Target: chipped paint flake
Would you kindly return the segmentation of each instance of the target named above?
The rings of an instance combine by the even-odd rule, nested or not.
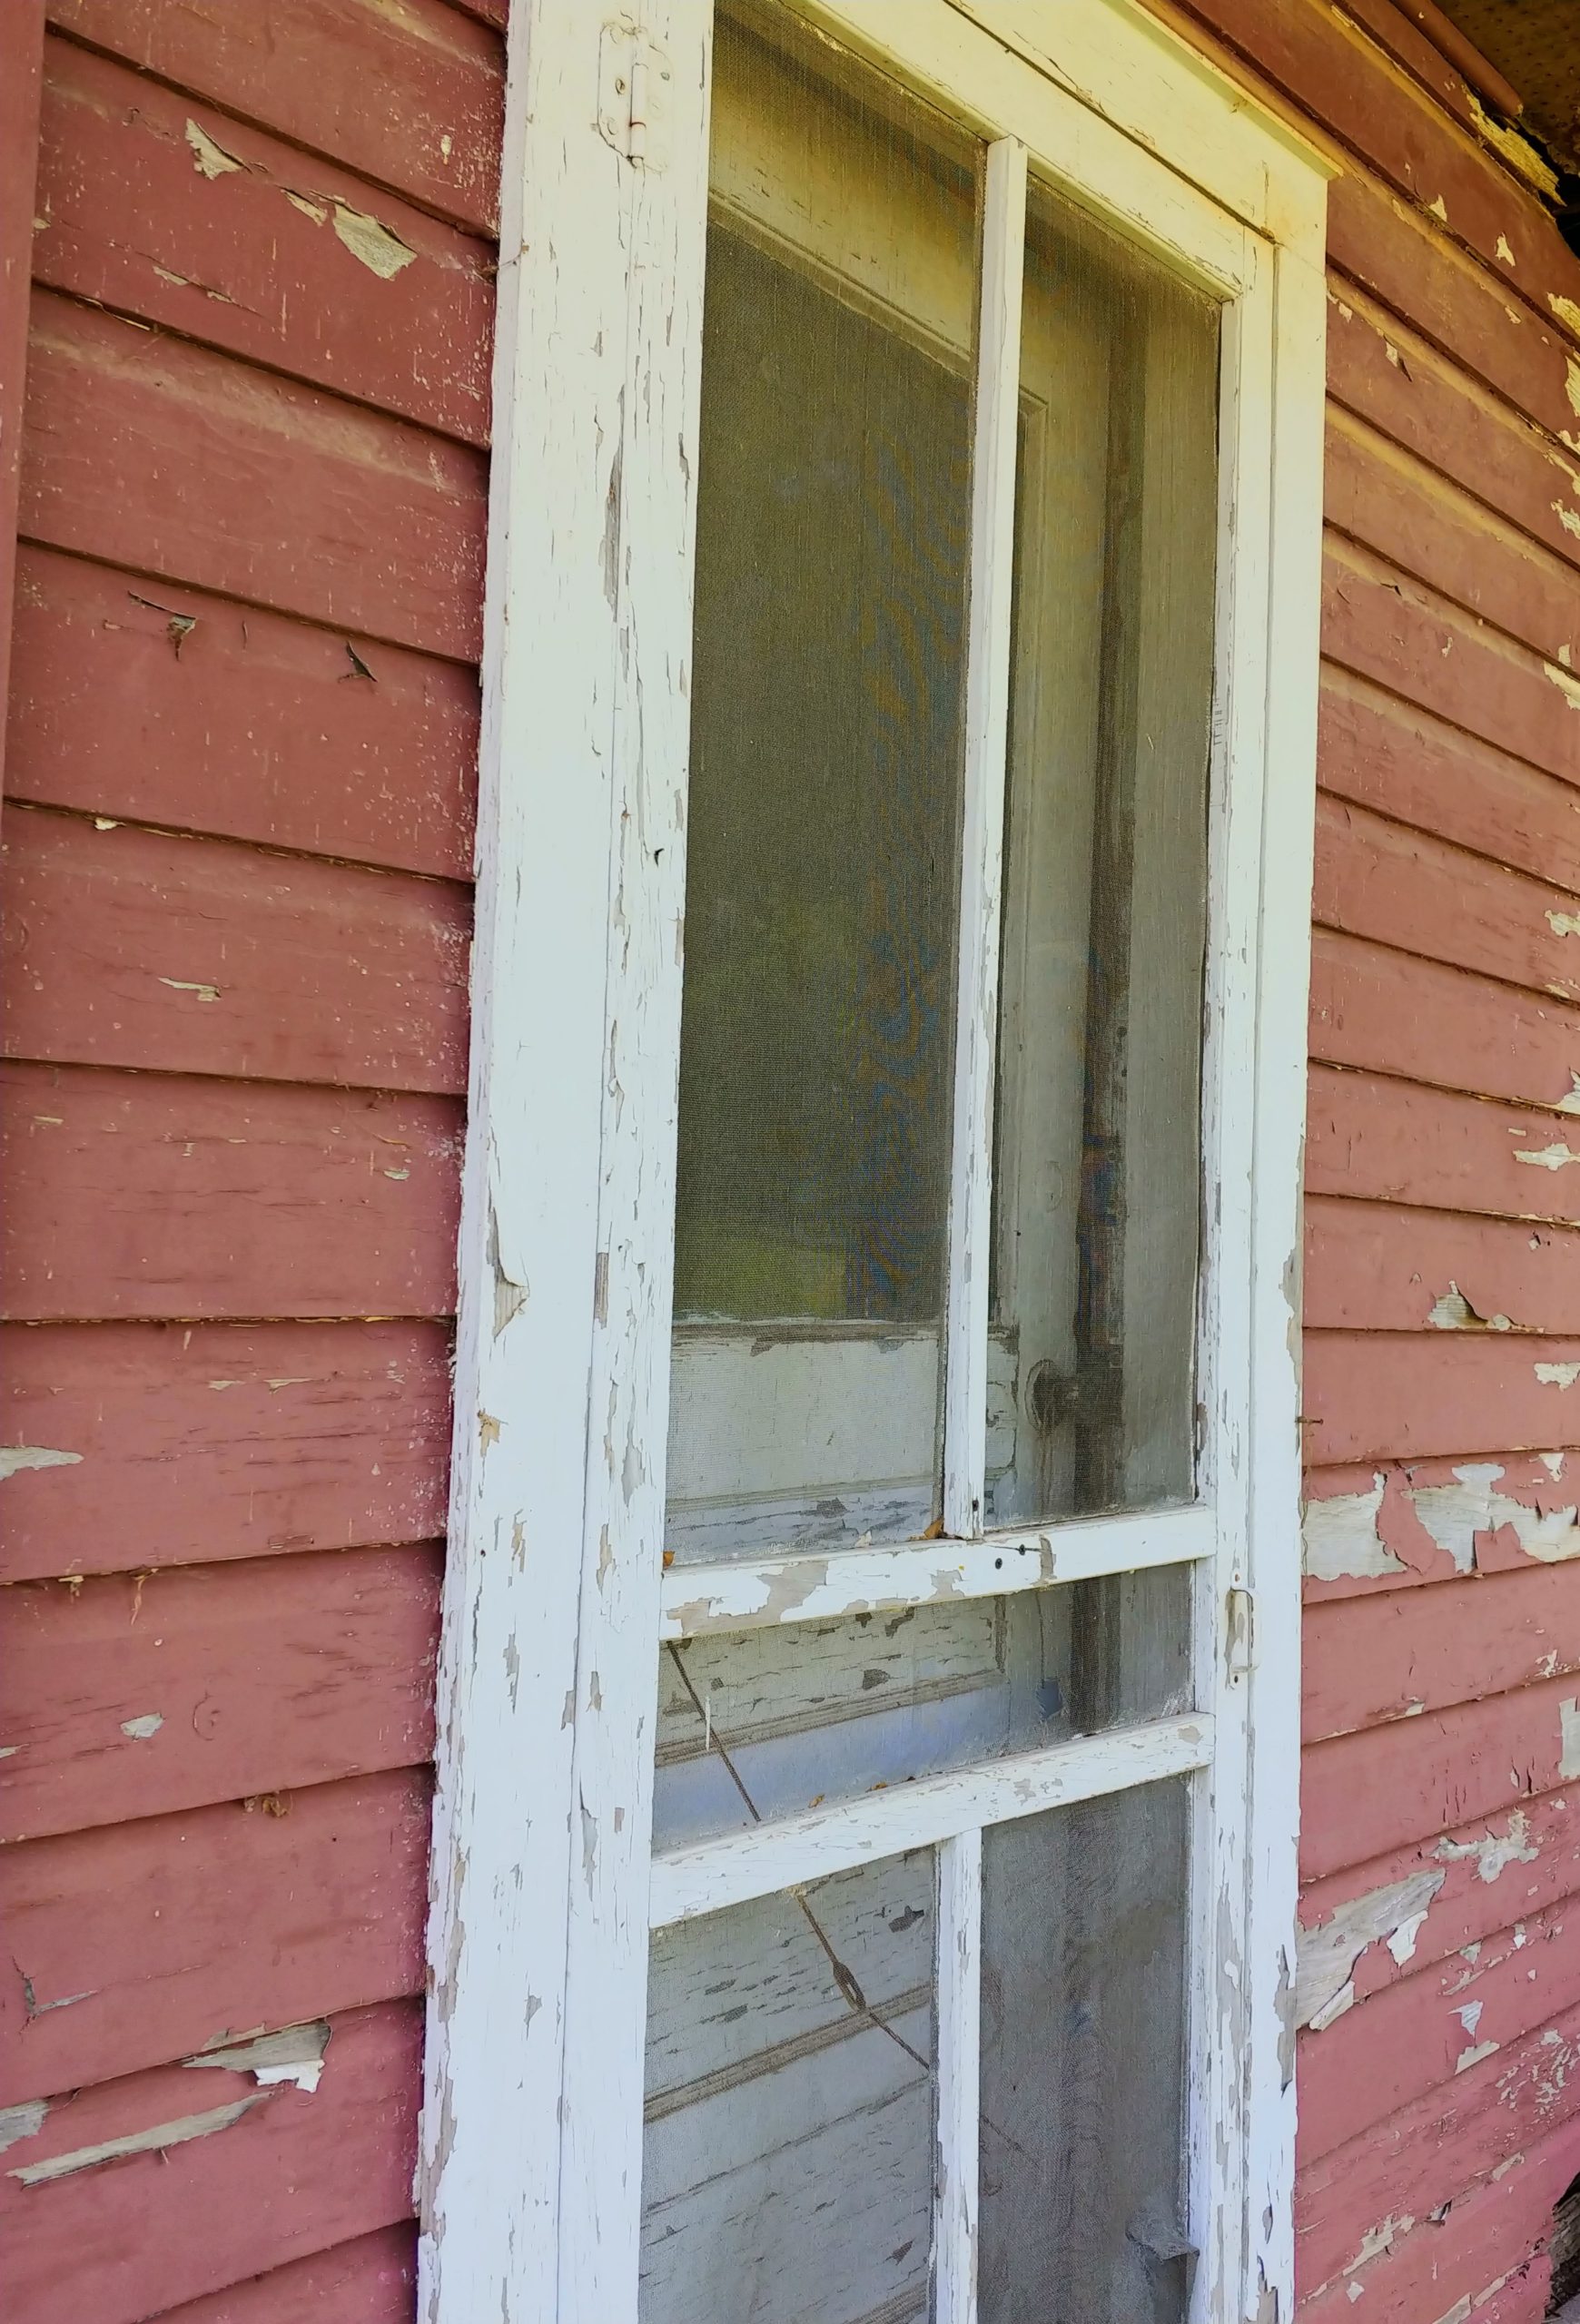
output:
[[[202,1002],[217,1002],[221,996],[219,988],[212,983],[178,980],[161,976],[158,981],[174,991],[191,993]]]
[[[1561,1778],[1571,1779],[1580,1776],[1580,1702],[1569,1699],[1560,1704],[1561,1752],[1559,1772]]]
[[[1451,1279],[1447,1292],[1436,1300],[1427,1320],[1431,1326],[1445,1330],[1478,1330],[1508,1331],[1513,1328],[1511,1319],[1502,1313],[1486,1317],[1476,1310],[1456,1282]]]
[[[380,279],[389,281],[415,261],[417,253],[376,218],[335,202],[333,220],[335,234],[351,253]]]
[[[1571,1164],[1580,1163],[1580,1156],[1565,1144],[1555,1143],[1544,1148],[1533,1150],[1516,1150],[1513,1157],[1516,1162],[1555,1172]]]
[[[1516,256],[1505,235],[1500,232],[1497,236],[1496,243],[1496,254],[1499,261],[1513,268],[1516,264]]]
[[[1446,225],[1448,222],[1448,212],[1444,197],[1440,194],[1426,206],[1429,213],[1435,216]]]
[[[244,164],[216,143],[193,118],[187,117],[184,133],[186,141],[193,153],[195,170],[212,182],[224,174],[243,171]]]
[[[1418,1935],[1427,1915],[1424,1909],[1403,1919],[1387,1939],[1387,1950],[1397,1965],[1402,1965],[1414,1957]]]
[[[1296,1992],[1296,2024],[1319,2032],[1353,2003],[1353,1974],[1363,1954],[1375,1943],[1392,1941],[1408,1923],[1412,1952],[1417,1935],[1447,1876],[1441,1869],[1427,1868],[1348,1901],[1322,1924],[1299,1932]]]
[[[1570,1389],[1580,1377],[1580,1362],[1563,1362],[1559,1363],[1538,1363],[1534,1365],[1535,1375],[1539,1384],[1557,1386],[1561,1391]]]
[[[120,1731],[130,1739],[143,1740],[152,1738],[165,1724],[163,1714],[149,1713],[137,1716],[121,1724]]]
[[[161,2152],[226,2130],[267,2098],[267,2093],[260,2092],[221,2107],[151,2126],[144,2130],[60,2154],[37,2163],[13,2168],[7,2174],[25,2186],[43,2184],[138,2153]]]
[[[253,2038],[241,2044],[206,2050],[182,2061],[186,2068],[217,2068],[252,2073],[261,2088],[291,2084],[311,2094],[318,2089],[331,2029],[328,2020],[321,2019]]]
[[[1378,1472],[1370,1492],[1335,1495],[1308,1502],[1303,1521],[1303,1570],[1309,1578],[1326,1581],[1356,1578],[1374,1578],[1406,1571],[1403,1562],[1383,1541],[1378,1526],[1387,1485],[1385,1473]]]
[[[1548,307],[1560,323],[1575,337],[1580,338],[1580,303],[1562,294],[1548,293]],[[1551,199],[1557,201],[1557,186],[1555,179]]]
[[[1559,182],[1550,162],[1527,136],[1488,113],[1472,90],[1466,88],[1466,94],[1476,132],[1516,174],[1554,207],[1561,206]]]
[[[327,206],[315,202],[288,187],[281,187],[281,192],[292,207],[319,225],[328,222],[329,212]]]
[[[1432,1853],[1441,1861],[1476,1860],[1479,1880],[1486,1884],[1495,1883],[1510,1864],[1536,1862],[1539,1850],[1530,1840],[1528,1814],[1523,1809],[1512,1812],[1506,1835],[1496,1835],[1490,1828],[1477,1839],[1457,1841],[1445,1837],[1437,1843]]]
[[[19,1445],[15,1446],[0,1446],[0,1482],[22,1472],[80,1464],[84,1457],[80,1452],[58,1449]]]
[[[1366,2231],[1356,2252],[1342,2271],[1345,2276],[1351,2276],[1372,2260],[1390,2251],[1397,2237],[1407,2232],[1416,2223],[1414,2214],[1405,2213],[1396,2216],[1391,2214]]]
[[[0,2152],[35,2135],[42,2128],[48,2113],[48,2102],[44,2100],[32,2100],[0,2109]]]
[[[1461,2052],[1456,2060],[1455,2072],[1457,2075],[1466,2071],[1489,2056],[1496,2054],[1501,2046],[1496,2041],[1489,2041],[1468,2047]]]
[[[1580,679],[1558,665],[1544,660],[1542,666],[1548,680],[1563,694],[1569,708],[1580,711]]]

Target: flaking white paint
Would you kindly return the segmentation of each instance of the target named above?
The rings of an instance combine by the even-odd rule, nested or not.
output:
[[[1369,1945],[1392,1941],[1408,1928],[1408,1950],[1393,1955],[1397,1962],[1410,1957],[1417,1934],[1447,1876],[1443,1871],[1427,1867],[1349,1900],[1325,1921],[1299,1932],[1296,1986],[1296,2024],[1319,2031],[1351,2004],[1354,1970]]]
[[[1511,1864],[1536,1862],[1540,1850],[1530,1839],[1528,1813],[1521,1808],[1511,1813],[1506,1832],[1499,1836],[1490,1829],[1476,1839],[1460,1841],[1446,1837],[1437,1842],[1432,1854],[1444,1863],[1474,1859],[1480,1881],[1489,1885],[1496,1882]]]

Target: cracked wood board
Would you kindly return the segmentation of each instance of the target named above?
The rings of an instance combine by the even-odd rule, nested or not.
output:
[[[488,439],[494,246],[444,225],[376,185],[225,116],[110,59],[52,38],[47,48],[35,261],[38,281],[479,445]],[[137,186],[136,231],[126,232],[125,188]]]
[[[18,597],[7,785],[13,796],[113,819],[143,822],[463,881],[470,878],[478,716],[476,675],[457,664],[217,598],[186,586],[121,572],[28,543],[18,549]],[[163,606],[193,625],[176,655]]]
[[[396,419],[41,290],[34,295],[28,370],[30,458],[25,463],[22,525],[45,543],[390,641],[472,662],[480,649],[479,609],[486,506],[486,458],[480,451]]]
[[[0,1820],[5,1838],[16,1840],[267,1794],[426,1760],[432,1749],[432,1679],[441,1557],[435,1544],[401,1550],[335,1552],[12,1589],[0,1604],[5,1708]]]
[[[494,34],[439,0],[402,0],[398,12],[369,0],[256,0],[241,13],[228,7],[169,8],[163,0],[51,0],[51,22],[92,45],[116,54],[139,69],[367,175],[466,227],[491,234],[497,224],[504,45]],[[366,103],[370,85],[379,88],[378,105]],[[484,22],[502,26],[499,6]]]
[[[421,2024],[419,2007],[404,2001],[355,2013],[334,2023],[317,2093],[289,2087],[260,2089],[252,2074],[215,2069],[197,2076],[176,2063],[81,2092],[49,2107],[38,2130],[0,2156],[0,2223],[8,2247],[7,2299],[16,2324],[131,2324],[323,2248],[390,2225],[408,2217]],[[123,2142],[125,2159],[25,2185],[14,2174]],[[161,2147],[159,2132],[184,2122],[192,2134]],[[211,2129],[191,2129],[193,2116],[214,2118]]]
[[[458,1099],[313,1088],[11,1063],[1,1068],[10,1192],[0,1250],[5,1314],[16,1318],[444,1315],[453,1308],[454,1231],[462,1108]]]
[[[216,841],[160,833],[12,806],[0,897],[14,934],[3,988],[7,1054],[45,1061],[457,1095],[465,1091],[470,914],[464,888],[335,863],[284,860]]]
[[[420,1991],[430,1787],[425,1769],[400,1769],[253,1796],[167,1817],[145,1818],[0,1850],[0,1919],[6,1925],[12,1967],[0,1979],[0,2106],[134,2073],[256,2026],[278,2026]]]
[[[444,1531],[449,1403],[447,1332],[440,1324],[359,1323],[210,1325],[107,1324],[5,1329],[5,1441],[72,1458],[15,1469],[0,1480],[7,1581],[192,1564],[321,1549],[432,1540]]]

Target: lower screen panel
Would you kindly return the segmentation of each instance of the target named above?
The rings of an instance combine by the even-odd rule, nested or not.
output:
[[[990,1828],[983,1835],[980,2305],[981,2324],[1185,2324],[1193,2258],[1185,2226],[1186,1964],[1190,1800],[1180,1779]]]
[[[649,1967],[641,2324],[902,2324],[928,2316],[935,2129],[936,1874],[933,1852],[925,1850],[854,1869],[796,1896],[783,1894],[655,1932]]]

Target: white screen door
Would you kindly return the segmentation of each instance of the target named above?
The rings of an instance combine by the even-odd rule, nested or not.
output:
[[[578,34],[551,0],[522,0],[531,21],[516,101],[527,161],[557,102],[569,124],[542,198],[568,238],[589,217],[605,273],[556,271],[553,316],[521,309],[511,411],[586,349],[585,460],[557,468],[535,565],[518,550],[496,710],[539,783],[545,849],[495,801],[502,862],[481,929],[483,1108],[469,1216],[483,1271],[461,1345],[434,1950],[443,2045],[478,2088],[499,2051],[516,2096],[504,2156],[454,2105],[459,2067],[430,2060],[430,2309],[591,2316],[628,2324],[1216,2324],[1289,2296],[1288,1947],[1292,1934],[1297,1473],[1290,1325],[1308,876],[1322,205],[1310,166],[1121,0],[681,0]],[[602,676],[570,793],[530,724],[573,696],[570,606]],[[566,1066],[566,1152],[521,1095],[548,1059]],[[597,519],[597,590],[555,561]],[[551,264],[528,204],[519,297]],[[469,1970],[479,1923],[509,1932],[495,1966]],[[580,1559],[531,1567],[575,1523]]]
[[[659,1660],[643,2298],[651,2322],[897,2324],[911,2317],[1060,2318],[1185,2324],[1195,2260],[1186,2168],[1191,1777],[1211,1750],[1195,1704],[1190,1552],[1210,1549],[1193,1503],[1220,307],[1032,182],[1018,141],[983,143],[771,11],[721,12],[716,33],[703,354],[667,1551],[676,1619]],[[1108,1511],[1160,1512],[1101,1542],[1102,1574],[1060,1582],[1053,1520]],[[772,1561],[761,1621],[733,1629],[702,1606]],[[868,1561],[887,1550],[911,1563],[872,1604]],[[1101,1761],[1070,1748],[1101,1734],[1126,1739]]]

